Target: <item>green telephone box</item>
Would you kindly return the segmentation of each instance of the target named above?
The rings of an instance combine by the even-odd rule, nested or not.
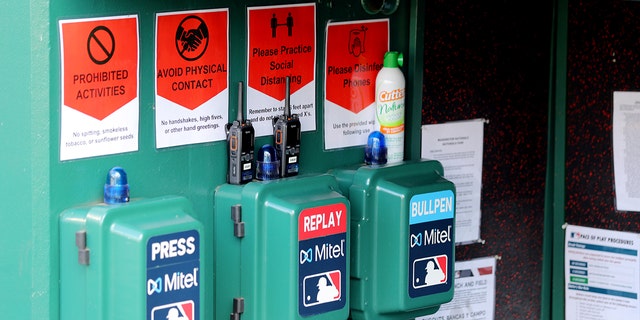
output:
[[[114,205],[98,204],[65,210],[60,216],[60,318],[65,320],[84,319],[106,320],[113,319],[132,319],[163,320],[182,317],[190,319],[200,319],[205,301],[203,282],[207,276],[207,268],[203,262],[206,250],[202,240],[203,229],[201,223],[194,219],[192,205],[186,198],[170,196],[140,200]]]
[[[216,302],[215,309],[216,319],[309,319],[347,319],[349,315],[349,272],[350,262],[349,213],[350,203],[341,193],[334,177],[325,174],[295,177],[262,182],[256,181],[243,185],[221,185],[215,191],[214,212],[215,235],[214,246]]]
[[[435,313],[441,304],[452,301],[454,288],[454,234],[455,188],[453,183],[443,178],[443,168],[438,161],[417,161],[377,167],[365,166],[348,169],[333,170],[344,193],[348,195],[351,205],[351,247],[352,251],[351,280],[351,318],[356,319],[407,319]]]

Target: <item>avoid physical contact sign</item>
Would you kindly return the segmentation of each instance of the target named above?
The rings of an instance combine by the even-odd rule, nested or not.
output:
[[[228,120],[228,9],[162,13],[157,15],[156,46],[156,145],[159,148],[222,140],[226,138],[224,127]]]

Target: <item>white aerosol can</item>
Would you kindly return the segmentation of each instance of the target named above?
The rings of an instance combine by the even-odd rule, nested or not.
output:
[[[387,146],[387,163],[395,163],[403,161],[404,157],[404,131],[405,109],[405,80],[402,72],[399,67],[401,67],[403,62],[403,54],[395,51],[390,51],[385,54],[384,59],[383,67],[377,74],[375,87],[376,91],[376,107],[375,126],[374,130],[380,131],[384,134]]]

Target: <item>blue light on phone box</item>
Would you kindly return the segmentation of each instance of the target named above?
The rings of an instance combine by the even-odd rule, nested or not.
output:
[[[266,144],[260,148],[257,156],[256,165],[257,163],[256,172],[256,179],[261,180],[271,180],[279,178],[279,161],[277,160],[276,151],[274,147],[268,144]]]
[[[129,202],[129,187],[126,173],[124,169],[120,167],[113,167],[108,173],[106,178],[106,182],[104,186],[104,202],[108,204],[124,203]]]
[[[371,165],[379,165],[387,163],[387,149],[384,135],[378,131],[374,131],[369,134],[367,144],[365,148],[365,163]]]

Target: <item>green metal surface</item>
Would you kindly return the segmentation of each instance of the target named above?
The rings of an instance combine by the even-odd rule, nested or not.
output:
[[[411,298],[409,292],[409,251],[408,240],[410,236],[409,228],[410,202],[413,196],[449,190],[455,195],[455,188],[452,182],[442,178],[443,168],[438,161],[413,161],[400,164],[377,167],[362,166],[357,168],[338,169],[331,171],[337,178],[344,193],[348,195],[352,207],[351,216],[352,261],[351,277],[352,299],[351,319],[380,320],[393,320],[408,319],[435,313],[441,304],[452,301],[454,288],[453,282],[447,291]],[[451,252],[447,254],[451,259],[450,271],[454,268],[452,262],[455,256],[455,248],[451,242]]]
[[[99,204],[65,210],[61,215],[60,224],[60,318],[68,320],[93,319],[97,320],[120,319],[147,319],[147,288],[139,284],[147,284],[147,244],[152,237],[194,230],[202,234],[202,225],[192,217],[193,209],[189,201],[182,197],[165,197],[155,199],[133,200],[129,203],[113,205]],[[79,264],[76,237],[77,231],[86,231],[86,245],[90,252],[90,261],[88,265]],[[200,315],[207,300],[204,286],[199,286],[200,298]],[[206,265],[200,262],[198,279],[205,279],[208,273]],[[207,251],[207,246],[199,245],[199,257],[201,262]]]
[[[564,232],[563,227],[565,220],[565,193],[566,102],[567,70],[568,0],[557,0],[554,5],[551,52],[549,107],[549,133],[545,197],[544,233],[543,246],[543,258],[541,308],[541,319],[564,319]]]
[[[2,29],[17,32],[4,32],[0,37],[6,45],[0,48],[1,97],[4,106],[0,111],[0,141],[3,148],[0,163],[3,168],[0,178],[0,243],[3,247],[0,259],[0,287],[13,289],[0,292],[0,313],[9,318],[28,319],[60,319],[59,236],[58,218],[67,209],[101,201],[105,175],[110,168],[117,165],[127,169],[132,198],[141,199],[173,195],[185,196],[194,206],[193,216],[204,225],[202,240],[206,247],[213,246],[213,195],[215,188],[225,182],[226,148],[224,141],[163,149],[155,149],[154,106],[154,46],[155,14],[160,12],[217,8],[229,8],[230,25],[229,80],[231,84],[244,80],[246,71],[246,6],[287,4],[292,1],[230,1],[178,0],[156,1],[104,0],[85,1],[63,0],[32,0],[28,1],[5,1],[0,4]],[[125,15],[138,14],[140,57],[140,91],[139,151],[121,154],[59,162],[60,127],[61,67],[59,20]],[[408,157],[415,158],[419,155],[419,141],[421,98],[423,21],[419,17],[423,3],[418,0],[402,2],[399,9],[390,16],[366,14],[358,0],[340,1],[316,1],[317,23],[317,131],[302,133],[301,174],[321,173],[333,168],[356,164],[362,161],[363,147],[355,147],[331,151],[323,150],[323,72],[324,32],[327,21],[389,18],[391,27],[391,49],[404,52],[410,63],[403,68],[413,89],[407,92],[407,136]],[[213,301],[205,305],[204,319],[213,319]],[[209,277],[204,285],[207,292],[213,292],[213,277]],[[205,255],[204,265],[214,265],[213,255]],[[258,138],[256,145],[264,145],[270,138]],[[229,101],[236,101],[235,91],[231,90]],[[236,112],[232,102],[231,115]]]
[[[57,314],[57,305],[51,301],[51,284],[57,277],[51,259],[52,242],[50,229],[54,220],[50,217],[49,155],[51,143],[48,136],[49,124],[49,50],[50,42],[48,20],[48,1],[3,1],[0,5],[2,16],[0,23],[2,30],[19,30],[20,37],[4,32],[0,37],[3,42],[12,44],[0,47],[0,97],[2,104],[0,111],[0,144],[2,148],[0,155],[0,188],[1,192],[0,201],[0,262],[0,288],[11,288],[0,293],[0,313],[11,318],[45,319],[51,314]]]
[[[248,319],[309,319],[330,320],[347,319],[349,315],[348,282],[343,290],[345,306],[340,309],[308,316],[300,316],[298,293],[302,288],[299,282],[299,216],[303,210],[335,204],[344,204],[349,211],[349,201],[339,193],[337,182],[330,175],[311,175],[264,182],[252,182],[243,186],[225,184],[218,187],[215,197],[215,239],[216,319],[227,319],[232,312],[233,299],[239,297],[244,298],[245,310],[241,317]],[[234,225],[231,219],[231,207],[237,204],[241,205],[245,234],[241,239],[233,235]],[[346,270],[349,270],[349,247],[347,234],[346,259]]]

